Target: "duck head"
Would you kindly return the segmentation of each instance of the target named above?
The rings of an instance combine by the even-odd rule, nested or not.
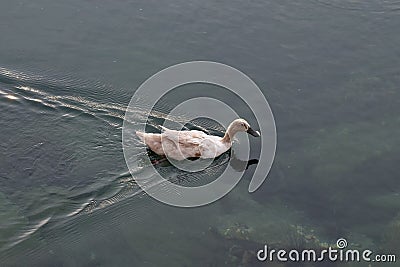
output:
[[[223,141],[231,142],[232,139],[237,132],[246,132],[251,135],[257,137],[261,136],[259,132],[252,129],[247,121],[243,119],[236,119],[229,125],[227,130],[223,139]]]

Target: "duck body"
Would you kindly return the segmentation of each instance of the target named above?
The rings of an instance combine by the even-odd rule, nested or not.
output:
[[[152,151],[159,155],[163,155],[176,160],[183,160],[189,158],[201,158],[205,159],[210,158],[216,158],[230,149],[232,145],[232,139],[235,133],[239,131],[246,131],[255,136],[259,136],[259,133],[252,130],[246,121],[242,119],[237,119],[230,124],[224,137],[209,135],[201,131],[196,130],[182,131],[173,130],[163,127],[162,126],[163,132],[158,134],[156,133],[146,133],[137,131],[136,134]]]
[[[164,132],[160,134],[136,132],[136,134],[152,151],[159,155],[163,155],[176,160],[181,160],[189,158],[215,158],[229,150],[231,146],[231,142],[224,142],[222,137],[209,135],[201,131],[196,130],[184,131],[171,130],[164,127]]]

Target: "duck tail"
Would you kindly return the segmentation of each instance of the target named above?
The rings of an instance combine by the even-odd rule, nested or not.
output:
[[[142,142],[145,142],[145,137],[146,133],[138,131],[135,132],[136,134]]]

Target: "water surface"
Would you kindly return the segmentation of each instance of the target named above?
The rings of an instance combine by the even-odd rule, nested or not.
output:
[[[285,247],[303,246],[306,237],[313,236],[321,243],[334,243],[338,237],[345,237],[353,246],[398,254],[400,194],[399,174],[400,108],[399,84],[400,48],[400,4],[395,1],[349,1],[345,0],[273,1],[99,1],[81,0],[63,1],[5,1],[0,4],[0,137],[0,261],[6,266],[258,266],[250,254],[267,243]],[[139,190],[128,171],[122,153],[121,130],[125,109],[137,87],[151,75],[170,65],[193,60],[209,60],[228,64],[246,73],[259,85],[271,105],[277,123],[278,151],[272,171],[260,190],[251,195],[246,190],[254,166],[249,167],[244,178],[231,193],[216,203],[198,209],[179,209],[160,204]],[[190,87],[183,96],[205,95],[211,88]],[[235,99],[221,90],[213,94],[235,103]],[[247,108],[235,104],[243,117],[252,117]],[[176,171],[167,166],[164,170],[173,180]],[[198,181],[197,177],[190,177],[188,184]],[[224,167],[224,157],[215,165]]]

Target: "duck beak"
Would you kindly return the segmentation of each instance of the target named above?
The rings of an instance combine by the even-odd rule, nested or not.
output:
[[[258,131],[254,131],[252,128],[248,128],[247,133],[255,137],[260,137],[260,133]]]

